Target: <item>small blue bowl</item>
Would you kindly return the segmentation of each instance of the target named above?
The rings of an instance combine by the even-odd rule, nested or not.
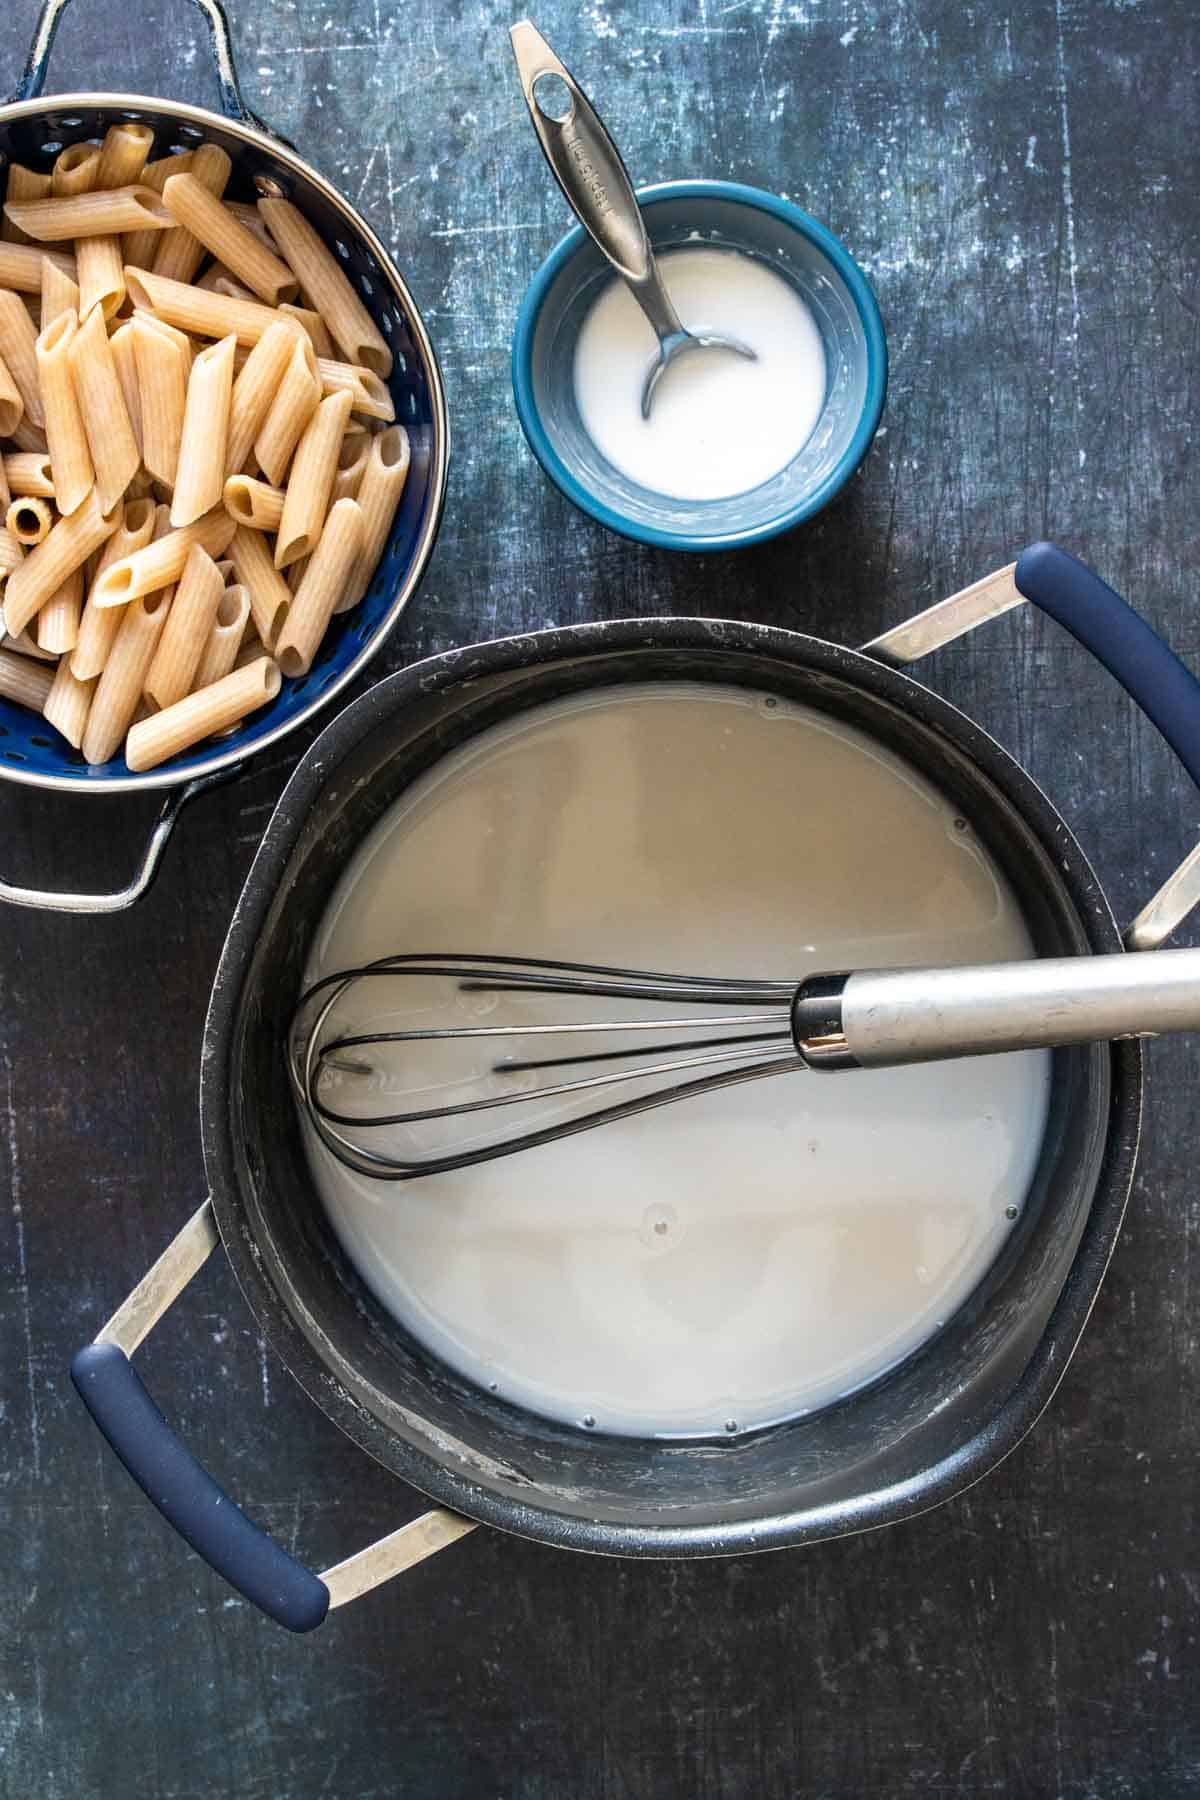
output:
[[[790,464],[761,486],[723,500],[683,501],[645,489],[612,466],[585,433],[575,401],[573,369],[576,340],[584,317],[613,272],[578,225],[553,249],[528,288],[517,322],[511,363],[516,405],[527,442],[548,476],[581,509],[617,533],[657,546],[692,551],[728,549],[758,542],[788,530],[825,506],[857,470],[877,430],[886,392],[887,352],[878,304],[864,273],[826,228],[791,203],[749,186],[716,180],[663,183],[638,191],[655,252],[698,242],[751,254],[790,282],[813,313],[822,334],[827,364],[827,400],[810,438]]]

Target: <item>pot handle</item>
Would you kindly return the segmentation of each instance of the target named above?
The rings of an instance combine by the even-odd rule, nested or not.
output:
[[[187,802],[209,788],[232,778],[241,771],[236,767],[196,778],[168,795],[151,833],[139,866],[130,881],[122,890],[106,893],[80,893],[40,890],[18,886],[0,879],[0,901],[31,909],[80,915],[111,914],[129,909],[145,895],[157,874],[164,852],[180,813]]]
[[[475,1529],[475,1522],[437,1508],[318,1576],[283,1549],[241,1511],[178,1438],[147,1391],[131,1361],[132,1353],[207,1259],[219,1240],[211,1203],[204,1202],[94,1341],[76,1353],[71,1364],[71,1378],[89,1413],[126,1469],[163,1515],[208,1564],[263,1613],[295,1633],[310,1632],[322,1623],[329,1612]]]
[[[1168,646],[1124,600],[1083,563],[1052,543],[1040,542],[1028,547],[1015,562],[930,608],[864,646],[864,651],[890,663],[911,663],[1027,599],[1054,618],[1109,670],[1160,732],[1192,778],[1200,787],[1200,683]],[[1162,942],[1200,899],[1200,854],[1193,852],[1130,926],[1125,938],[1130,949],[1150,949]]]
[[[242,94],[228,21],[220,0],[190,0],[205,17],[209,31],[222,112],[228,117],[264,130],[269,130],[248,107]],[[44,0],[21,77],[12,99],[13,103],[39,98],[44,88],[50,55],[59,24],[72,0]]]

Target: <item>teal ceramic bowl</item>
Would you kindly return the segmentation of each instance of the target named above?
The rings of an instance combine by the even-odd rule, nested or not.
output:
[[[720,180],[665,183],[638,191],[655,252],[700,243],[740,251],[764,262],[791,284],[810,309],[821,331],[828,368],[824,408],[809,439],[789,464],[761,486],[721,500],[680,500],[643,487],[610,464],[585,433],[576,407],[573,373],[575,346],[582,321],[612,272],[581,227],[574,228],[547,257],[528,288],[517,322],[511,362],[516,406],[527,441],[546,474],[578,508],[618,533],[656,546],[691,551],[722,550],[753,544],[787,531],[827,505],[858,468],[876,432],[886,392],[887,351],[878,305],[866,276],[828,229],[789,202],[757,189]]]

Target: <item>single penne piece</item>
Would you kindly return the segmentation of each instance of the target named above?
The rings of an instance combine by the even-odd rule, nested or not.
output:
[[[131,728],[126,742],[126,763],[132,772],[143,772],[238,722],[276,697],[282,684],[279,668],[271,658],[263,655],[240,670],[235,670],[211,686],[201,689]]]
[[[133,319],[128,319],[109,338],[110,348],[135,440],[141,454],[143,447],[143,427],[141,393],[136,362],[136,355],[133,334]],[[126,490],[130,498],[138,497],[131,491],[139,476],[136,472]]]
[[[6,647],[0,649],[0,697],[14,702],[41,714],[54,683],[54,672],[50,665],[13,652]]]
[[[36,495],[48,498],[54,498],[55,488],[48,452],[17,452],[6,454],[3,460],[6,480],[12,494],[17,496]]]
[[[21,201],[44,198],[51,193],[51,177],[48,173],[44,174],[17,163],[9,164],[5,198],[9,201]],[[31,241],[8,218],[0,217],[0,237],[14,243],[27,243]]]
[[[139,597],[124,609],[116,637],[94,692],[81,747],[85,760],[94,765],[108,762],[117,753],[135,717],[141,700],[144,681],[173,604],[168,593],[158,591]]]
[[[192,283],[204,256],[204,246],[196,236],[184,226],[175,222],[156,248],[154,258],[154,270],[158,275],[183,283]],[[166,182],[185,172],[211,195],[219,198],[224,192],[232,167],[229,156],[215,144],[203,144],[193,153],[190,168],[186,170],[173,169],[168,171],[162,188],[165,195]]]
[[[63,253],[50,251],[39,246],[0,242],[0,288],[41,297],[43,261],[50,259],[74,280],[76,273],[75,257]]]
[[[283,513],[285,496],[284,491],[252,477],[242,474],[228,477],[224,485],[223,498],[225,508],[238,523],[266,532],[277,532]]]
[[[101,155],[95,186],[100,189],[118,189],[143,182],[143,174],[154,139],[153,129],[144,123],[133,120],[123,120],[109,127],[102,142]],[[161,193],[161,186],[154,184],[152,191]]]
[[[358,494],[369,457],[371,440],[367,435],[360,433],[343,437],[338,456],[338,466],[331,495],[331,503],[343,498],[356,498]]]
[[[173,490],[184,426],[190,368],[190,353],[183,335],[140,312],[125,328],[132,334],[142,415],[142,459],[148,472]]]
[[[92,698],[96,684],[94,680],[81,681],[74,675],[69,658],[64,656],[57,666],[49,693],[42,709],[45,717],[77,751],[81,746]]]
[[[37,333],[29,313],[16,292],[0,291],[0,356],[23,402],[23,417],[7,436],[14,437],[21,424],[42,428],[44,421],[38,377],[36,351]]]
[[[226,460],[226,475],[241,472],[274,399],[295,347],[296,329],[290,321],[277,320],[249,353],[242,369],[236,376],[231,400],[230,421]]]
[[[71,652],[77,644],[83,600],[83,570],[79,567],[71,573],[38,613],[36,621],[37,643],[41,649],[61,655]]]
[[[215,560],[226,552],[239,528],[221,505],[188,527],[170,531],[163,537],[115,561],[97,575],[90,598],[100,607],[122,606],[141,596],[169,586],[179,579],[193,544],[199,542]]]
[[[40,497],[21,497],[10,502],[5,519],[5,528],[16,541],[27,549],[44,542],[52,527],[54,514],[48,501]]]
[[[64,312],[73,311],[80,316],[80,291],[77,283],[47,256],[42,264],[41,307],[41,324],[43,331]]]
[[[240,344],[252,347],[281,316],[276,310],[257,301],[239,300],[207,292],[190,284],[126,265],[125,273],[127,291],[137,308],[150,311],[180,329],[201,337],[218,338],[234,333]]]
[[[291,678],[308,672],[354,565],[364,546],[364,515],[357,501],[347,499],[338,502],[331,510],[275,644],[275,655],[283,673]]]
[[[237,280],[225,265],[215,261],[194,284],[202,290],[233,298],[253,301],[255,297],[252,291]]]
[[[47,536],[6,579],[4,590],[4,625],[10,637],[19,635],[58,589],[73,570],[82,567],[90,556],[121,523],[120,508],[103,513],[94,489],[80,508],[55,525]]]
[[[63,312],[37,338],[36,355],[55,499],[61,514],[72,514],[93,488],[95,477],[84,422],[77,398],[70,360],[71,346],[80,329],[75,311]]]
[[[280,569],[315,550],[325,524],[345,426],[350,416],[352,396],[346,390],[329,396],[319,403],[298,443],[292,461],[274,554],[275,566]]]
[[[172,217],[202,243],[212,256],[258,296],[272,306],[295,295],[299,286],[290,268],[253,236],[192,171],[169,177],[161,197]],[[29,229],[20,218],[16,222]]]
[[[194,673],[192,685],[194,691],[210,686],[232,671],[242,644],[250,614],[250,603],[247,589],[240,583],[224,588],[210,632]]]
[[[411,457],[409,438],[404,426],[396,425],[372,438],[367,461],[356,496],[364,517],[364,539],[360,554],[345,586],[345,592],[334,609],[339,613],[350,609],[362,599],[380,561],[407,480]]]
[[[121,498],[140,465],[140,454],[101,311],[98,305],[88,314],[73,337],[70,348],[70,366],[95,473],[96,491],[102,510],[108,512]]]
[[[156,228],[134,231],[122,237],[123,263],[140,268],[150,267],[163,235]],[[141,184],[161,195],[166,180],[173,174],[184,172],[191,167],[194,152],[188,151],[147,162],[140,177]]]
[[[96,189],[25,202],[5,202],[4,215],[38,243],[55,243],[144,229],[165,232],[175,223],[161,196],[145,185],[135,184],[111,190]]]
[[[317,369],[325,394],[344,390],[350,392],[353,398],[353,412],[389,423],[395,420],[395,404],[383,380],[368,368],[346,364],[318,357]]]
[[[13,378],[2,358],[0,358],[0,437],[9,438],[17,427],[24,413],[24,402]]]
[[[311,339],[315,352],[319,357],[331,359],[336,358],[336,349],[327,327],[320,314],[310,309],[292,304],[282,304],[279,309],[282,314],[295,320]]]
[[[229,546],[229,552],[239,582],[247,589],[254,626],[260,640],[268,650],[272,649],[292,603],[292,594],[286,582],[275,567],[271,551],[262,533],[250,527],[238,526]]]
[[[87,597],[80,622],[79,635],[70,659],[73,672],[79,680],[87,680],[99,675],[105,664],[120,625],[121,608],[95,606],[92,596],[96,580],[106,567],[148,545],[159,523],[153,501],[138,498],[125,503],[122,522],[97,553],[96,569],[86,584]],[[161,508],[163,533],[169,531],[168,508]]]
[[[172,526],[188,526],[221,502],[225,472],[235,341],[231,335],[200,353],[191,366],[171,512]]]
[[[321,401],[322,392],[311,342],[306,335],[289,327],[293,332],[291,351],[279,380],[275,394],[254,441],[254,454],[263,473],[273,485],[281,485],[295,446]]]
[[[363,365],[384,378],[391,372],[393,356],[385,340],[333,254],[304,215],[288,200],[264,198],[257,205],[281,254],[298,279],[313,309],[319,312],[349,363]]]
[[[98,145],[87,142],[80,142],[67,147],[58,154],[51,170],[51,197],[75,197],[90,191],[94,185],[99,168],[101,152]]]
[[[171,610],[143,684],[144,697],[156,708],[167,709],[190,692],[195,672],[214,625],[225,587],[215,562],[198,543],[191,548],[171,606]]]
[[[25,555],[25,548],[17,538],[4,525],[0,525],[0,582],[23,562]]]

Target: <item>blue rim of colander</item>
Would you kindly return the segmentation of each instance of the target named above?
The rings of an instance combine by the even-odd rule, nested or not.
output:
[[[643,207],[665,200],[713,199],[744,205],[769,213],[807,238],[831,263],[847,287],[863,330],[867,353],[867,386],[862,411],[854,434],[837,464],[817,487],[774,519],[739,530],[703,536],[642,523],[606,505],[578,480],[554,449],[543,426],[533,393],[532,350],[538,317],[554,280],[588,240],[581,225],[574,226],[550,252],[530,282],[517,318],[512,351],[512,380],[518,417],[530,449],[548,477],[581,510],[620,535],[658,547],[697,552],[743,547],[779,535],[820,511],[857,471],[877,431],[886,395],[888,372],[887,348],[879,306],[869,280],[839,240],[817,220],[784,198],[744,184],[717,179],[664,182],[636,190]]]

